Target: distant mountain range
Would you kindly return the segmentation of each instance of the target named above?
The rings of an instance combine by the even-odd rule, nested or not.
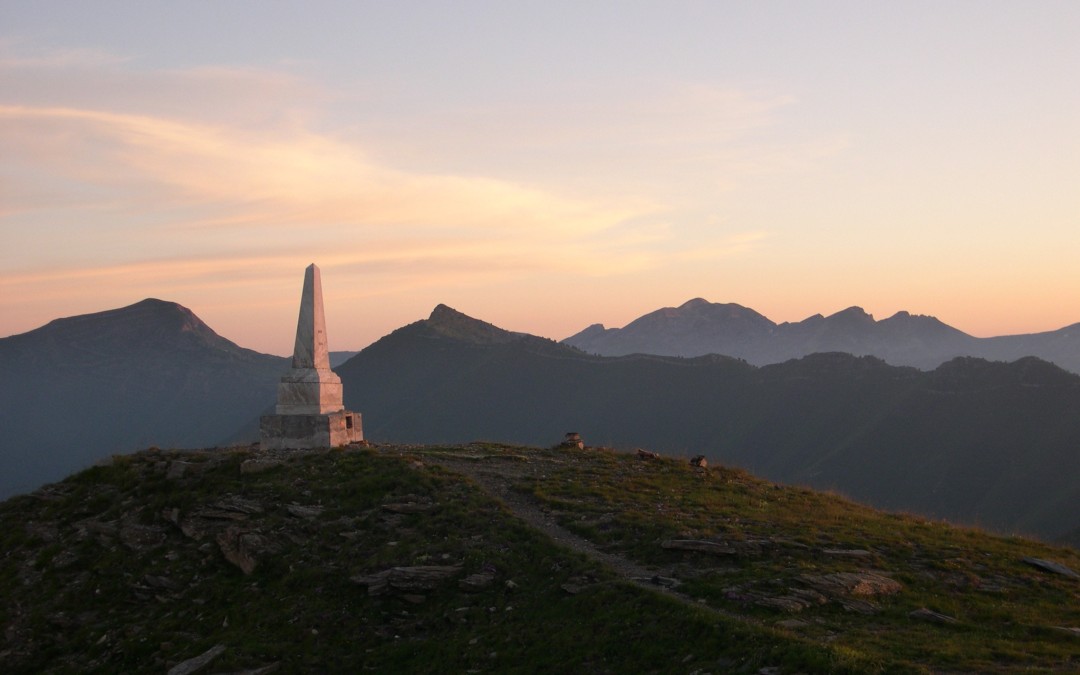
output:
[[[818,314],[799,322],[777,324],[754,310],[734,303],[712,303],[698,297],[677,307],[663,308],[647,314],[620,328],[606,328],[601,324],[595,324],[562,341],[587,352],[607,356],[619,356],[636,353],[690,357],[712,354],[720,354],[743,359],[754,365],[777,363],[815,353],[837,351],[858,355],[874,355],[893,365],[906,365],[928,370],[959,356],[972,356],[993,360],[1011,361],[1027,356],[1035,356],[1080,374],[1080,323],[1051,332],[985,338],[977,338],[947,325],[933,317],[900,312],[879,322],[859,307],[852,307],[826,317]]]
[[[505,331],[440,305],[429,319],[410,324],[377,341],[337,370],[344,381],[346,406],[362,412],[368,438],[421,443],[490,439],[538,445],[555,444],[566,431],[580,431],[587,443],[625,448],[641,447],[682,455],[705,454],[713,461],[742,466],[773,480],[836,490],[882,508],[907,510],[1004,531],[1017,531],[1080,542],[1080,382],[1080,377],[1030,356],[1009,364],[959,357],[930,372],[889,365],[877,358],[827,352],[760,368],[723,355],[683,358],[646,355],[599,357],[547,339]]]
[[[772,480],[836,490],[883,508],[906,510],[1000,530],[1080,542],[1080,377],[1034,357],[1003,364],[975,358],[956,358],[929,372],[889,365],[879,358],[827,352],[760,368],[733,357],[712,355],[692,358],[647,355],[600,357],[545,338],[506,331],[441,305],[427,318],[394,331],[336,368],[343,380],[346,406],[363,414],[365,436],[377,442],[448,443],[482,439],[551,446],[570,430],[580,432],[588,444],[624,448],[644,447],[670,454],[705,454],[714,462],[742,466]],[[117,310],[55,321],[34,331],[0,340],[0,497],[58,478],[101,457],[146,446],[197,447],[255,438],[257,417],[269,409],[287,360],[243,349],[216,334],[187,309],[173,303],[149,300]]]

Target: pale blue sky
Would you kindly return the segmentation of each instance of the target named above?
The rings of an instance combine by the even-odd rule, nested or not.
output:
[[[618,326],[647,311],[696,297],[746,304],[781,322],[860,305],[882,318],[900,310],[931,314],[978,335],[1049,330],[1080,319],[1080,39],[1080,2],[748,2],[744,3],[290,2],[0,2],[0,336],[29,330],[57,316],[107,309],[153,296],[184,303],[227,337],[260,350],[286,353],[302,268],[312,260],[322,266],[332,348],[358,348],[443,303],[512,329],[561,338],[595,321]]]

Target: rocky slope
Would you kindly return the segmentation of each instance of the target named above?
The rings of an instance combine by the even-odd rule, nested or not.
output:
[[[923,519],[882,514],[833,496],[771,484],[739,471],[639,453],[474,444],[450,447],[385,446],[374,449],[265,455],[246,449],[177,453],[156,451],[129,455],[0,505],[0,668],[6,673],[79,672],[259,673],[280,672],[676,672],[681,673],[1064,672],[1076,670],[1080,624],[1080,558],[1076,551],[959,529]]]

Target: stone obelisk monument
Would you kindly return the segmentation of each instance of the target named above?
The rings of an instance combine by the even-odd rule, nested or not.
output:
[[[330,370],[320,271],[315,264],[306,268],[291,368],[279,382],[275,414],[262,417],[260,421],[261,443],[262,449],[307,449],[336,447],[363,440],[361,414],[344,410],[341,379]]]

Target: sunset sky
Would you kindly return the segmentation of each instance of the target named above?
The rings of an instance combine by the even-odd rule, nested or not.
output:
[[[618,327],[646,312],[696,297],[750,306],[778,322],[860,306],[881,319],[901,310],[934,316],[978,336],[1051,330],[1080,321],[1080,2],[907,1],[903,2],[407,2],[23,2],[0,0],[0,337],[25,332],[56,318],[120,307],[150,296],[181,303],[241,346],[278,354],[290,352],[304,268],[314,261],[322,271],[331,349],[358,349],[444,303],[501,327],[561,339],[595,322]]]

